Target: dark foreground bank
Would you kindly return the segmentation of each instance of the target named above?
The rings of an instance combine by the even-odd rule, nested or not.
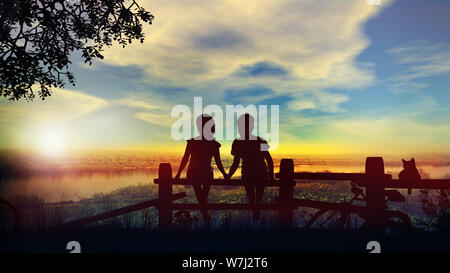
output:
[[[0,233],[0,252],[45,252],[68,253],[67,244],[72,241],[78,242],[82,252],[87,253],[99,252],[116,253],[232,253],[319,253],[325,252],[342,253],[368,253],[367,244],[371,241],[379,241],[382,253],[408,253],[441,252],[450,253],[450,235],[417,231],[400,235],[385,235],[381,237],[365,232],[356,230],[342,231],[316,230],[276,230],[254,231],[174,231],[122,230],[117,230],[101,228],[87,228],[73,230],[38,232],[6,232]]]

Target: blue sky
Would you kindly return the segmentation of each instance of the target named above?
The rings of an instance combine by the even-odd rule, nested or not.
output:
[[[198,1],[188,0],[178,1],[146,0],[141,3],[156,16],[154,24],[146,29],[147,38],[144,44],[134,44],[123,49],[118,45],[104,51],[105,59],[90,66],[83,64],[77,55],[73,55],[71,68],[76,77],[76,86],[57,91],[45,103],[39,102],[11,104],[3,101],[0,105],[0,111],[5,111],[0,123],[9,132],[0,134],[3,145],[20,148],[33,146],[40,130],[58,131],[72,148],[131,149],[170,147],[180,148],[185,143],[173,141],[170,136],[170,127],[175,119],[170,116],[170,109],[177,104],[185,104],[192,107],[194,96],[202,96],[204,104],[217,104],[223,107],[227,104],[280,104],[280,144],[278,152],[319,153],[397,153],[406,154],[447,152],[450,147],[449,135],[450,98],[449,94],[450,72],[450,1],[428,1],[410,0],[382,1],[382,6],[369,6],[364,0],[282,1]]]

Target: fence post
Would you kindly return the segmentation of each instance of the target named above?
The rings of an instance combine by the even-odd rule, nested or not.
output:
[[[280,207],[279,212],[279,216],[280,226],[289,228],[293,226],[293,209],[292,202],[293,204],[294,172],[294,165],[292,159],[282,159],[280,163],[279,198]]]
[[[172,208],[171,203],[172,203],[171,199],[172,193],[172,171],[170,163],[160,163],[159,168],[158,176],[159,180],[158,190],[159,198],[158,206],[159,222],[159,229],[170,229],[172,226]]]
[[[366,226],[369,230],[380,233],[384,233],[385,229],[385,217],[384,213],[385,209],[385,186],[384,163],[382,157],[367,157],[366,160],[365,170],[366,178],[365,176],[366,196],[366,205],[367,211]]]

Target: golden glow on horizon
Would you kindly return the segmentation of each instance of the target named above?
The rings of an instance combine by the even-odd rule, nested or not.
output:
[[[270,150],[271,154],[276,155],[348,155],[348,154],[365,156],[402,155],[429,154],[438,154],[442,153],[446,154],[446,152],[438,149],[439,145],[432,146],[416,147],[414,150],[408,149],[408,145],[399,145],[398,149],[393,149],[392,145],[387,145],[383,143],[374,144],[369,146],[359,143],[326,143],[322,142],[300,143],[288,143],[281,143],[276,150]],[[185,147],[185,142],[181,141],[173,141],[173,143],[142,145],[102,147],[87,147],[83,148],[71,147],[68,143],[64,143],[60,153],[70,151],[70,153],[92,153],[94,154],[106,152],[119,153],[148,153],[158,155],[183,154]],[[222,156],[230,155],[231,151],[231,143],[219,141],[222,145],[220,151]],[[57,155],[58,153],[53,152],[53,155]],[[47,151],[47,155],[52,154]]]

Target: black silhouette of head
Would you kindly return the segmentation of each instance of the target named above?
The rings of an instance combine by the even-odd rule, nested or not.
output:
[[[253,131],[254,127],[254,121],[255,121],[254,117],[247,113],[245,114],[240,116],[237,121],[238,131],[239,135],[246,140],[252,139],[254,136],[250,133]]]
[[[201,139],[212,140],[214,136],[215,132],[215,123],[213,119],[210,115],[206,114],[203,114],[197,117],[196,121],[197,129],[201,136]]]

